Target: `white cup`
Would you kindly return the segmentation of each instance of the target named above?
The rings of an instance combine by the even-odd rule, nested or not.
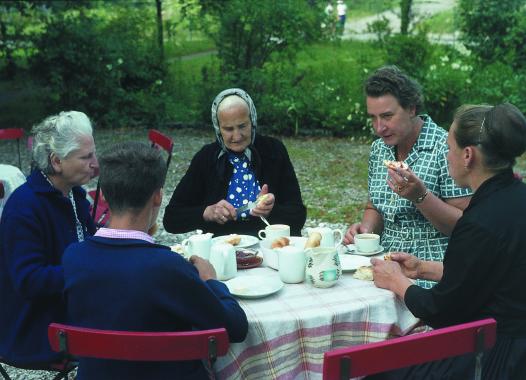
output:
[[[191,236],[187,239],[183,240],[182,245],[187,256],[196,255],[208,260],[210,257],[210,253],[212,242],[212,234],[197,234]]]
[[[288,245],[277,250],[278,260],[278,267],[280,279],[285,283],[299,283],[303,282],[305,278],[306,258],[304,250],[299,247]]]
[[[341,230],[337,229],[332,229],[328,227],[316,227],[312,228],[306,228],[309,237],[312,232],[318,232],[322,237],[320,244],[320,247],[327,247],[331,248],[341,244],[343,239],[344,234]]]
[[[283,237],[290,237],[290,226],[283,224],[274,224],[266,227],[265,229],[258,232],[258,236],[262,239],[266,239],[272,241],[278,238]]]
[[[380,237],[378,234],[366,233],[361,234],[354,235],[354,244],[357,251],[366,253],[373,252],[378,250],[380,246]]]
[[[217,279],[222,281],[230,279],[236,276],[237,272],[237,265],[235,249],[231,244],[225,243],[217,243],[212,245],[210,256],[210,262],[214,268],[216,272]]]

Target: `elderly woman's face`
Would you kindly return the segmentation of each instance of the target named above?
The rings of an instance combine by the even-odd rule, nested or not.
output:
[[[80,148],[69,153],[65,158],[61,159],[59,164],[61,177],[64,182],[71,186],[79,186],[88,183],[91,178],[94,177],[98,168],[98,162],[95,153],[95,144],[92,136],[82,136],[79,140],[80,144]]]
[[[218,117],[220,132],[226,147],[233,152],[240,153],[244,151],[251,143],[252,127],[248,108],[241,105],[234,105],[219,112]]]

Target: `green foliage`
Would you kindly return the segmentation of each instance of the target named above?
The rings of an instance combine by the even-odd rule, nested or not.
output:
[[[222,72],[232,76],[232,80],[245,87],[249,87],[251,82],[259,75],[255,72],[273,59],[285,59],[291,61],[298,49],[306,43],[319,37],[321,33],[321,25],[323,18],[323,11],[319,5],[312,5],[302,0],[273,0],[261,1],[229,0],[221,3],[221,7],[208,8],[216,18],[218,27],[207,30],[209,35],[214,41],[218,49],[218,54],[222,62]]]
[[[382,18],[378,19],[367,25],[367,32],[375,34],[377,40],[380,44],[384,44],[389,37],[391,36],[392,30],[389,25],[390,25],[390,21],[386,16],[382,16]]]
[[[38,53],[33,63],[33,73],[50,87],[50,108],[77,109],[85,111],[101,125],[115,127],[140,122],[157,123],[163,115],[163,86],[164,74],[158,60],[158,52],[155,43],[155,18],[148,16],[146,10],[116,9],[112,15],[102,22],[95,16],[82,12],[67,12],[56,18],[47,26],[47,30],[37,42]]]
[[[406,72],[416,77],[420,77],[425,70],[430,54],[430,45],[427,39],[425,31],[414,35],[394,35],[387,38],[384,44],[384,48],[386,52],[387,63],[396,65]]]
[[[461,19],[461,29],[464,34],[463,38],[466,45],[476,55],[485,61],[490,62],[504,58],[508,51],[518,48],[523,49],[524,44],[524,40],[520,41],[520,45],[510,44],[514,39],[507,38],[511,31],[514,35],[521,34],[524,36],[524,10],[525,0],[460,0],[458,7]],[[518,27],[521,31],[512,31]]]

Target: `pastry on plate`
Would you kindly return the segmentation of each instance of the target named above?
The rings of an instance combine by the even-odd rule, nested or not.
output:
[[[353,277],[360,280],[373,281],[373,270],[372,266],[359,266],[353,275]]]
[[[290,244],[290,240],[286,237],[281,237],[279,238],[278,238],[272,242],[271,247],[272,249],[277,248],[281,248],[289,245]]]
[[[309,236],[306,242],[304,247],[305,249],[310,248],[314,248],[320,246],[321,241],[322,237],[320,233],[318,232],[312,232]]]
[[[235,246],[239,244],[241,240],[241,236],[237,234],[230,234],[232,235],[228,235],[224,240],[224,242],[232,245]]]

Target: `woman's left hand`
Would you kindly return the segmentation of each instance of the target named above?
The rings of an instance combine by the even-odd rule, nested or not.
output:
[[[264,184],[258,197],[265,195],[267,196],[257,204],[250,212],[251,216],[257,217],[261,216],[266,217],[269,215],[273,208],[275,202],[275,198],[273,194],[268,192],[268,185]]]
[[[412,202],[423,195],[426,191],[426,186],[422,181],[410,168],[406,169],[396,168],[398,169],[392,169],[388,168],[388,174],[389,176],[387,180],[388,186],[396,193],[400,196]]]

